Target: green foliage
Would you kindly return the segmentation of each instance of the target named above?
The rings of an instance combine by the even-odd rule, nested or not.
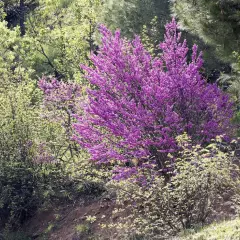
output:
[[[87,156],[82,153],[81,156],[79,153],[78,157],[73,158],[66,162],[59,162],[55,164],[49,164],[43,163],[41,169],[41,176],[45,179],[44,188],[43,195],[44,193],[45,202],[51,204],[51,203],[75,201],[77,199],[81,197],[94,196],[100,195],[105,189],[105,182],[108,177],[109,173],[102,169],[98,169],[93,165],[89,164]]]
[[[237,132],[237,136],[240,137],[240,110],[236,112],[234,117],[233,122],[236,126]]]
[[[76,231],[79,235],[80,234],[84,233],[89,232],[89,226],[85,224],[80,224],[76,226]]]
[[[0,85],[0,92],[7,88],[10,82],[18,83],[23,81],[27,81],[32,75],[34,71],[31,67],[31,63],[26,55],[29,50],[29,43],[28,39],[21,39],[20,34],[19,28],[9,29],[7,27],[7,23],[4,21],[0,21],[1,39],[1,44],[0,49],[1,53],[0,60],[0,78],[1,76]]]
[[[238,53],[234,52],[234,56],[235,62],[236,63],[232,64],[232,70],[231,74],[222,74],[222,75],[219,79],[220,84],[222,85],[226,88],[233,98],[239,108],[240,106],[240,56]]]
[[[17,87],[9,85],[5,90],[6,91],[0,93],[1,104],[0,107],[1,118],[0,133],[0,184],[0,207],[1,217],[0,221],[3,226],[6,221],[11,225],[16,226],[32,215],[41,202],[42,200],[39,187],[37,167],[33,164],[32,160],[34,156],[34,152],[32,148],[33,139],[36,135],[36,129],[38,129],[37,120],[36,122],[37,112],[35,107],[32,103],[34,95],[34,85],[22,83]]]
[[[172,10],[174,14],[179,20],[183,28],[192,33],[195,34],[202,39],[208,44],[212,45],[216,48],[216,52],[221,59],[228,62],[232,60],[231,56],[233,51],[240,52],[240,44],[239,40],[240,28],[239,24],[240,16],[240,5],[238,0],[210,0],[212,1],[200,0],[197,1],[193,0],[186,0],[178,1],[172,0]]]
[[[122,218],[119,223],[110,226],[120,229],[119,233],[122,239],[168,239],[172,236],[179,233],[183,229],[187,229],[205,224],[209,219],[215,213],[216,207],[220,207],[223,202],[223,195],[228,194],[233,207],[234,203],[233,197],[235,193],[234,188],[239,180],[238,178],[232,179],[232,173],[233,169],[239,169],[231,163],[231,155],[224,153],[218,149],[222,139],[218,138],[216,143],[211,144],[205,148],[198,146],[192,146],[190,141],[186,135],[178,137],[178,142],[182,150],[175,162],[175,168],[169,180],[160,176],[156,176],[148,185],[140,185],[132,180],[128,181],[114,182],[110,183],[109,187],[117,192],[117,200],[120,210]]]
[[[91,224],[95,222],[96,220],[96,216],[93,216],[89,215],[87,216],[86,217],[86,221],[90,223]]]
[[[88,239],[93,239],[89,236],[91,235],[91,228],[89,224],[88,223],[86,224],[80,224],[75,227],[75,238],[74,236],[73,240]]]
[[[24,221],[28,218],[31,217],[41,202],[41,198],[38,187],[38,182],[37,175],[35,169],[32,164],[28,158],[27,153],[23,153],[25,149],[21,146],[20,152],[14,159],[9,159],[4,156],[1,157],[1,162],[0,167],[1,171],[0,178],[0,190],[1,194],[0,201],[1,224],[7,222],[12,225],[16,226]],[[10,146],[13,147],[13,144]]]
[[[233,119],[233,124],[234,122],[236,130],[236,134],[239,138],[240,134],[240,56],[239,54],[235,52],[234,55],[234,56],[236,63],[234,64],[232,64],[232,72],[228,74],[222,74],[218,80],[218,81],[222,88],[229,92],[236,106],[236,110],[235,115]]]
[[[216,223],[209,225],[211,226],[206,227],[201,230],[196,232],[197,233],[192,233],[195,231],[190,232],[186,232],[182,237],[178,237],[176,240],[224,240],[222,239],[229,240],[238,240],[240,237],[240,220],[238,219],[234,219],[236,220],[227,221],[220,223]]]
[[[143,25],[143,28],[141,32],[141,36],[142,42],[146,50],[148,50],[152,55],[156,55],[158,51],[159,51],[157,45],[158,47],[159,42],[158,29],[158,18],[156,17],[154,17],[150,23],[149,26],[150,24],[149,28],[147,25]]]
[[[108,178],[108,172],[103,169],[102,170],[88,163],[88,155],[80,151],[71,152],[67,146],[71,143],[61,124],[44,119],[40,115],[40,105],[41,96],[40,92],[34,83],[29,83],[24,82],[8,85],[0,94],[0,175],[0,225],[4,226],[6,222],[14,226],[20,224],[35,213],[36,209],[44,203],[49,204],[57,201],[74,200],[85,195],[96,195],[101,193],[104,189],[104,179]]]
[[[34,67],[38,75],[40,78],[42,74],[53,75],[59,78],[66,79],[76,79],[79,81],[81,77],[81,73],[79,64],[87,62],[90,51],[94,50],[94,43],[93,36],[96,26],[96,12],[100,4],[100,0],[74,0],[70,1],[62,0],[41,0],[38,7],[29,15],[27,23],[27,31],[26,35],[32,42],[30,46],[32,51],[28,53],[33,57]]]
[[[8,29],[5,21],[0,22],[1,35],[0,78],[0,163],[0,210],[1,214],[0,225],[4,225],[7,221],[11,225],[16,226],[32,215],[41,201],[38,185],[38,177],[37,170],[32,161],[35,154],[32,148],[34,139],[42,132],[40,127],[44,125],[39,119],[39,114],[37,104],[40,99],[40,91],[37,90],[35,82],[29,82],[34,71],[31,67],[31,64],[27,64],[26,52],[28,51],[28,40],[20,37],[20,32],[18,28]]]
[[[156,15],[158,19],[158,26],[157,24],[158,32],[158,42],[161,40],[164,32],[164,26],[169,19],[170,15],[169,14],[169,4],[167,0],[133,0],[129,1],[123,0],[108,0],[103,3],[102,15],[99,21],[105,23],[110,29],[114,30],[117,28],[121,28],[123,36],[132,37],[136,34],[140,34],[142,30],[144,25],[148,27],[150,23]]]

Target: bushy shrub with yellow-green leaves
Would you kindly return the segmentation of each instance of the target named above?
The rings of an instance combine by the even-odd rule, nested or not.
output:
[[[0,88],[0,228],[5,226],[7,223],[11,226],[17,227],[27,219],[32,216],[39,207],[60,201],[70,201],[75,199],[80,196],[92,194],[98,194],[103,190],[104,180],[109,173],[88,164],[88,155],[84,152],[80,150],[71,153],[68,147],[71,143],[64,129],[59,122],[54,122],[41,116],[40,101],[41,103],[41,93],[34,81],[24,81],[16,83],[11,82],[6,76],[5,83],[8,79],[9,81],[4,88]]]
[[[25,82],[19,83],[12,83],[9,81],[3,92],[0,87],[0,227],[7,222],[11,225],[17,225],[33,214],[33,213],[42,201],[41,195],[38,169],[32,160],[35,154],[32,147],[34,138],[41,133],[42,125],[38,119],[38,114],[37,107],[34,103],[38,97],[36,92],[34,90],[35,88],[33,83],[29,84]]]
[[[203,225],[211,220],[211,217],[216,213],[216,209],[221,207],[224,201],[223,197],[228,195],[228,200],[234,208],[234,199],[237,195],[238,183],[238,167],[232,163],[232,156],[231,152],[224,153],[220,151],[221,141],[220,137],[209,145],[204,148],[198,145],[194,146],[186,135],[182,135],[177,138],[179,145],[182,149],[174,160],[174,170],[169,173],[169,180],[159,175],[151,178],[147,176],[151,181],[143,185],[131,179],[123,181],[114,181],[109,184],[109,189],[117,192],[117,203],[119,207],[116,211],[117,215],[121,217],[119,222],[109,225],[117,229],[122,239],[168,239],[177,234],[183,229],[188,229]]]

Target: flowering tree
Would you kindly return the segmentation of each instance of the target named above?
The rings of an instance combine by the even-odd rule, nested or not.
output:
[[[77,134],[74,138],[80,145],[88,150],[92,159],[98,163],[108,163],[112,161],[120,164],[118,177],[125,177],[136,173],[141,169],[146,169],[153,164],[159,169],[164,169],[167,153],[177,151],[175,137],[185,132],[191,137],[194,142],[202,143],[207,141],[219,134],[225,133],[229,128],[232,115],[232,105],[227,95],[221,92],[216,85],[207,84],[199,72],[203,63],[201,56],[197,54],[197,45],[192,46],[192,59],[188,64],[187,60],[188,50],[186,41],[180,42],[181,35],[177,30],[177,24],[174,19],[166,27],[165,41],[159,45],[163,53],[160,58],[154,58],[145,50],[138,36],[131,42],[120,37],[120,31],[116,31],[115,36],[105,27],[101,25],[100,30],[103,36],[102,45],[98,54],[91,57],[94,67],[82,66],[86,73],[86,78],[92,83],[92,88],[88,90],[88,99],[85,106],[83,115],[76,117],[78,122],[74,126]]]
[[[74,83],[65,83],[54,78],[49,80],[45,78],[42,78],[38,83],[39,88],[43,91],[44,95],[44,106],[50,110],[64,110],[68,113],[69,117],[70,115],[77,112],[77,107],[80,100],[81,94],[81,88],[78,84]]]
[[[43,104],[43,117],[49,120],[54,123],[61,124],[63,132],[58,142],[61,143],[57,148],[56,155],[61,158],[70,152],[70,157],[72,157],[73,153],[76,149],[76,143],[71,140],[72,136],[72,125],[73,117],[72,115],[77,113],[80,107],[79,107],[81,100],[81,88],[78,84],[74,83],[66,83],[53,79],[42,78],[38,83],[39,88],[41,89],[44,95]],[[43,151],[44,147],[40,146],[40,159],[44,159],[39,161],[47,162],[45,155],[47,154]]]

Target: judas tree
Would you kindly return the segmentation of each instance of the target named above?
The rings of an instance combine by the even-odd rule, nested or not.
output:
[[[63,132],[62,131],[56,145],[55,142],[52,147],[54,149],[54,155],[60,159],[65,159],[67,156],[72,158],[78,151],[76,147],[76,142],[71,141],[72,133],[72,123],[73,119],[72,115],[78,112],[79,108],[79,104],[81,101],[81,88],[78,84],[74,83],[66,83],[58,80],[54,78],[48,79],[45,77],[38,81],[39,88],[43,91],[42,117],[46,119],[51,123],[58,125],[60,125]],[[45,142],[39,147],[40,151],[38,162],[47,162],[51,159],[45,151]],[[49,145],[50,140],[47,144]]]
[[[209,141],[217,135],[225,133],[229,130],[232,113],[232,105],[228,97],[215,85],[208,84],[201,75],[200,70],[203,63],[201,55],[197,53],[197,46],[193,45],[191,61],[187,62],[188,50],[186,41],[181,42],[176,21],[172,20],[166,27],[165,39],[160,45],[162,53],[160,57],[153,58],[144,48],[138,36],[132,42],[121,38],[119,30],[112,34],[105,26],[100,26],[102,37],[102,45],[97,55],[92,55],[93,66],[82,66],[86,73],[85,77],[91,82],[91,87],[88,91],[88,97],[82,114],[77,116],[77,122],[74,126],[76,132],[75,139],[82,147],[87,149],[91,156],[92,160],[98,163],[105,163],[114,162],[119,165],[118,172],[118,177],[126,177],[139,171],[155,165],[157,169],[165,169],[168,152],[177,152],[176,136],[186,132],[195,143],[203,143]]]

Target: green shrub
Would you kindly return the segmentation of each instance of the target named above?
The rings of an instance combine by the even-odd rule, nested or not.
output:
[[[0,228],[7,223],[13,226],[17,226],[24,222],[27,218],[31,217],[37,209],[43,203],[47,205],[53,202],[74,200],[78,197],[91,194],[98,194],[102,192],[104,188],[104,183],[103,176],[108,173],[88,164],[88,154],[78,150],[74,152],[69,150],[69,146],[71,142],[67,137],[65,131],[60,123],[56,123],[41,117],[40,100],[42,96],[34,83],[21,82],[16,84],[10,84],[2,91],[0,91]]]
[[[234,117],[233,121],[236,126],[237,132],[237,136],[240,137],[240,110],[236,112]]]
[[[39,176],[37,168],[32,162],[33,154],[29,145],[30,143],[22,132],[21,138],[18,138],[13,132],[1,131],[0,138],[0,212],[0,226],[7,222],[11,225],[15,226],[21,223],[34,213],[41,201],[39,185]],[[27,131],[22,124],[21,129],[15,125],[15,131]]]
[[[79,198],[84,198],[96,196],[100,195],[105,189],[105,183],[108,177],[109,173],[108,171],[104,171],[104,169],[98,168],[92,164],[90,164],[88,158],[88,154],[82,153],[70,159],[66,162],[48,163],[44,163],[40,165],[41,169],[41,177],[43,181],[42,191],[44,195],[44,199],[46,203],[55,203],[70,202],[74,201]]]
[[[16,226],[20,224],[34,213],[41,201],[39,186],[39,181],[38,168],[32,161],[35,155],[33,148],[33,140],[39,128],[37,118],[38,113],[37,108],[33,103],[36,95],[34,93],[34,84],[27,84],[23,82],[18,84],[8,84],[4,91],[0,91],[0,99],[1,103],[0,108],[0,225],[4,226],[7,223]]]
[[[75,227],[77,233],[80,234],[84,233],[89,232],[89,226],[85,224],[80,224]]]
[[[178,137],[178,142],[182,149],[174,164],[174,171],[170,173],[169,181],[158,175],[145,185],[140,184],[132,179],[127,181],[113,182],[109,184],[109,188],[117,192],[117,201],[120,208],[115,212],[122,217],[119,222],[110,226],[120,230],[119,233],[122,239],[168,239],[178,233],[183,229],[193,228],[197,226],[202,226],[209,221],[215,213],[216,205],[220,208],[223,201],[223,195],[229,194],[229,200],[234,208],[234,202],[233,197],[238,193],[234,191],[237,185],[238,179],[237,167],[232,164],[230,153],[223,153],[218,149],[222,139],[218,138],[216,143],[213,143],[204,148],[198,145],[193,147],[190,141],[186,135]]]

